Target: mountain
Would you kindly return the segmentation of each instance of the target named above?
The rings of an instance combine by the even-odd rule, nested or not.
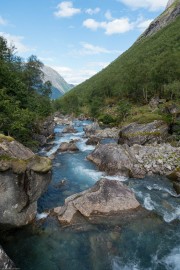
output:
[[[50,81],[52,84],[52,94],[51,98],[54,99],[56,99],[60,97],[70,90],[74,87],[72,84],[68,84],[63,78],[60,74],[53,69],[45,65],[44,65],[42,69],[42,70],[44,74],[44,82],[46,81]]]
[[[158,31],[163,28],[170,23],[176,19],[176,18],[180,13],[180,7],[179,0],[169,0],[166,7],[165,11],[150,24],[150,25],[140,37],[139,40],[142,38],[149,36],[156,33]]]
[[[107,67],[91,78],[73,89],[57,101],[57,106],[66,113],[74,112],[78,114],[83,113],[96,117],[100,117],[104,112],[104,107],[110,107],[118,105],[122,101],[126,101],[132,104],[145,104],[154,96],[158,96],[165,99],[180,99],[179,88],[180,90],[180,32],[180,0],[169,2],[168,3],[166,10],[155,20],[134,44],[130,48]]]

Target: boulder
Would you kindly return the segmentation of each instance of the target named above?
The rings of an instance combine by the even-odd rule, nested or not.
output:
[[[77,194],[73,195],[69,197],[65,200],[65,205],[62,207],[55,208],[54,211],[58,216],[58,220],[62,223],[73,223],[75,219],[74,219],[77,214],[90,220],[96,217],[101,216],[118,216],[120,217],[125,215],[128,217],[136,210],[140,207],[139,203],[136,199],[133,193],[127,186],[123,185],[120,181],[114,180],[109,180],[104,178],[98,181],[93,187],[86,190]]]
[[[70,151],[79,151],[79,150],[75,143],[73,142],[68,142],[70,143],[66,142],[65,142],[61,143],[61,144],[58,150],[59,151],[63,152]]]
[[[172,179],[173,185],[173,186],[175,190],[177,193],[178,194],[180,194],[180,169],[179,167],[176,169],[168,175],[168,177],[171,181]]]
[[[5,269],[3,270],[8,269],[16,269],[14,264],[4,251],[0,245],[0,269]]]
[[[0,225],[13,226],[21,226],[25,225],[29,223],[35,218],[37,210],[37,200],[46,189],[51,179],[51,167],[52,167],[50,159],[44,157],[36,156],[32,151],[16,141],[12,138],[7,137],[1,135],[0,150]]]
[[[85,133],[86,136],[88,137],[92,135],[95,135],[96,131],[99,130],[100,130],[99,124],[96,122],[93,123],[84,127],[83,129]]]
[[[155,120],[156,121],[146,124],[144,124],[132,123],[122,128],[119,133],[119,138],[118,143],[121,144],[129,144],[127,145],[131,146],[134,144],[138,144],[142,145],[154,143],[154,142],[161,143],[165,141],[168,137],[168,129],[169,129],[168,125],[164,122]]]
[[[130,155],[123,146],[115,144],[104,144],[106,145],[101,145],[97,146],[95,150],[90,154],[87,157],[87,159],[93,162],[98,166],[100,170],[105,171],[109,174],[113,174],[120,173],[120,174],[128,177],[133,165],[133,163],[132,159]]]
[[[65,127],[62,132],[63,133],[77,133],[77,130],[71,125],[66,127]]]
[[[96,148],[87,158],[95,163],[101,170],[105,171],[110,174],[120,174],[126,176],[138,178],[142,178],[146,175],[150,175],[157,174],[161,175],[168,176],[178,170],[180,162],[180,147],[173,147],[169,144],[161,144],[141,146],[142,145],[134,145],[130,147],[127,145],[105,144],[107,145],[98,145]]]
[[[100,142],[100,138],[94,137],[96,136],[92,136],[86,141],[86,145],[96,145]]]
[[[96,130],[95,132],[95,136],[99,138],[111,138],[118,139],[119,131],[119,129],[114,127],[115,128],[107,128],[100,130]]]
[[[48,138],[50,138],[54,133],[54,129],[55,125],[54,118],[53,116],[49,116],[43,121],[37,123],[36,126],[36,130],[33,135],[33,139],[38,141],[40,146],[44,146],[42,145],[46,144]]]

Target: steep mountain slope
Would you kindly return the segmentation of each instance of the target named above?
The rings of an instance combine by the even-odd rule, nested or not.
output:
[[[56,99],[61,96],[65,94],[67,92],[73,88],[73,86],[67,83],[60,75],[60,74],[53,69],[49,67],[44,65],[42,70],[44,74],[44,82],[47,81],[51,81],[52,85],[52,99]]]
[[[150,24],[150,25],[140,37],[139,40],[142,38],[149,36],[156,33],[158,31],[163,28],[167,25],[175,20],[178,15],[180,15],[180,9],[179,0],[169,0],[165,11]]]
[[[116,104],[122,100],[128,100],[129,102],[142,104],[150,99],[153,95],[158,95],[162,98],[179,98],[178,93],[175,89],[180,88],[180,60],[180,18],[179,14],[180,4],[180,0],[176,0],[170,7],[168,7],[162,15],[158,17],[158,21],[166,21],[166,23],[160,24],[160,27],[150,35],[144,33],[144,35],[128,50],[113,62],[106,68],[85,82],[74,88],[74,89],[57,101],[57,108],[59,108],[65,112],[73,112],[78,113],[82,112],[97,116],[101,114],[105,104],[110,106]],[[170,20],[166,18],[174,18]]]

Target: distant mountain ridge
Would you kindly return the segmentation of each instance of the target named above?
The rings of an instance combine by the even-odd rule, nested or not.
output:
[[[42,69],[42,70],[44,74],[44,82],[46,81],[50,81],[52,84],[52,94],[51,98],[54,99],[56,99],[60,97],[66,93],[74,87],[72,84],[68,84],[60,74],[56,71],[50,67],[45,65],[44,65]]]

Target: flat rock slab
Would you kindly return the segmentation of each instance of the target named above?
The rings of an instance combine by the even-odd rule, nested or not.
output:
[[[59,221],[62,223],[73,223],[74,216],[77,214],[82,214],[80,215],[84,217],[90,219],[94,217],[100,215],[107,216],[120,215],[126,213],[127,217],[129,217],[129,213],[135,210],[136,211],[140,205],[136,199],[133,192],[126,186],[120,182],[116,180],[110,180],[103,178],[96,183],[93,187],[80,193],[72,195],[65,200],[65,205],[59,208],[55,208],[54,211],[58,216]]]

